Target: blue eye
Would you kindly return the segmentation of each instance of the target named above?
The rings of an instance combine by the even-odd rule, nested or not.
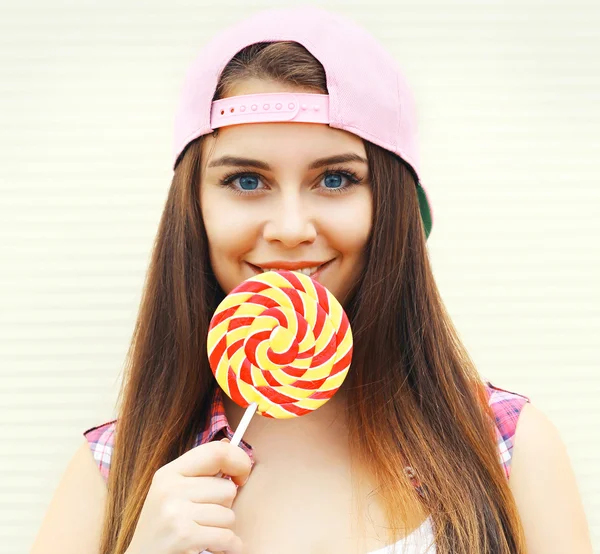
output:
[[[233,193],[240,195],[246,195],[259,194],[264,190],[268,190],[258,188],[260,178],[260,174],[245,172],[233,172],[226,175],[219,181],[219,185],[226,187],[231,189]],[[354,186],[364,181],[356,173],[348,169],[342,170],[326,170],[319,178],[325,182],[324,190],[328,193],[344,193],[349,191]],[[234,183],[239,179],[239,187]],[[346,178],[346,184],[343,183]]]
[[[329,184],[333,184],[333,186],[337,186],[338,182],[338,179],[341,177],[340,174],[327,174],[325,178],[326,183],[326,187],[330,189]]]
[[[257,182],[253,182],[257,179],[255,175],[243,175],[240,180],[240,185],[242,188],[242,190],[257,190],[254,188],[245,188],[246,186],[251,187],[257,186]]]

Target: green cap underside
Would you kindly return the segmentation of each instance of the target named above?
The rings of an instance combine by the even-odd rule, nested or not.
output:
[[[424,227],[426,236],[427,239],[430,234],[432,226],[432,221],[431,214],[429,206],[425,192],[419,184],[417,184],[417,192],[419,203],[420,212]]]

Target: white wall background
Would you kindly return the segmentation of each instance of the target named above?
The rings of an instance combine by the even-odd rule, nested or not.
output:
[[[133,326],[152,243],[171,178],[172,121],[184,71],[206,39],[229,22],[278,2],[152,0],[141,3],[126,1],[3,1],[0,5],[0,492],[0,543],[5,554],[27,553],[66,464],[83,439],[82,431],[111,419],[124,359]],[[355,18],[379,37],[397,57],[413,88],[419,107],[424,181],[434,204],[435,222],[429,245],[439,286],[464,340],[482,372],[500,386],[526,394],[559,428],[576,472],[596,549],[600,553],[600,359],[598,348],[600,325],[599,201],[600,139],[600,6],[593,0],[509,0],[448,2],[425,0],[345,1],[320,3]]]

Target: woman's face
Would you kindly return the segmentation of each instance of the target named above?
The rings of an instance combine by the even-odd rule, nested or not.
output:
[[[314,278],[326,287],[342,304],[353,287],[364,265],[364,249],[371,231],[372,197],[365,149],[361,138],[348,132],[317,123],[276,122],[243,124],[219,128],[217,137],[207,135],[203,144],[200,191],[201,211],[208,237],[211,263],[218,282],[226,294],[243,281],[261,272],[258,268],[278,269],[329,263]],[[302,92],[284,85],[257,80],[248,80],[234,89],[229,96],[273,92]],[[320,162],[326,158],[350,155],[358,159],[344,162]],[[354,173],[361,182],[355,183],[348,172]],[[247,162],[234,162],[232,158],[245,158]],[[221,183],[231,173],[227,186]]]

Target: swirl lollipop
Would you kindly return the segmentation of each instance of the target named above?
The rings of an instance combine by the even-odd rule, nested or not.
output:
[[[347,316],[336,298],[321,284],[300,272],[281,270],[267,272],[248,279],[232,290],[220,304],[211,319],[207,340],[208,355],[211,368],[220,387],[234,402],[247,409],[232,441],[238,443],[254,412],[270,418],[291,418],[307,414],[323,405],[336,393],[347,375],[351,362],[353,346],[351,330]]]

